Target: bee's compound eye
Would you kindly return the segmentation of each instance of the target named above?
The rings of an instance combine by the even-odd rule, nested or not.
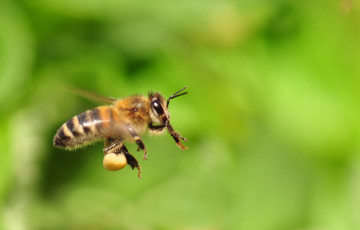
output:
[[[121,154],[109,153],[104,156],[103,163],[104,168],[110,171],[116,171],[121,169],[125,167],[127,163],[127,160],[124,154]]]
[[[160,115],[164,114],[164,111],[161,105],[158,101],[153,101],[152,103],[152,107],[153,107],[157,114],[157,115],[162,116]]]

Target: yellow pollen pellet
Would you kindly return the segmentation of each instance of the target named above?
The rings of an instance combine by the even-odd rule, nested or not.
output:
[[[124,154],[121,154],[109,153],[104,156],[103,163],[104,168],[110,171],[116,171],[121,169],[125,167],[127,163],[127,160]]]

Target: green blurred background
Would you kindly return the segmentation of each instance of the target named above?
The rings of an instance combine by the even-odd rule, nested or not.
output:
[[[96,1],[46,0],[21,1],[1,0],[0,5],[0,198],[1,213],[0,229],[21,230],[34,229],[207,229],[276,230],[360,230],[360,147],[359,143],[360,87],[360,7],[358,1],[344,0],[323,1],[261,0],[222,1],[218,0],[177,1],[111,0]],[[167,97],[187,84],[189,95],[171,101],[170,112],[174,128],[190,140],[187,144],[189,150],[181,151],[168,134],[157,137],[145,135],[143,139],[149,152],[148,161],[141,160],[144,153],[137,153],[135,144],[128,143],[128,148],[140,161],[143,172],[141,181],[137,177],[137,172],[127,167],[119,172],[109,172],[102,168],[102,142],[73,152],[56,149],[52,146],[52,139],[57,129],[69,118],[99,104],[70,93],[64,89],[64,85],[119,98],[134,94],[146,94],[150,91],[158,91]]]

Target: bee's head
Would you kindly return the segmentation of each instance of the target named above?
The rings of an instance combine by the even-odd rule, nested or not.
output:
[[[166,127],[169,123],[170,117],[168,110],[170,100],[179,96],[187,94],[187,92],[179,93],[181,92],[187,88],[188,87],[184,87],[184,88],[178,91],[171,96],[166,100],[165,99],[160,93],[151,93],[149,94],[150,104],[150,116],[153,123],[157,124],[166,125]]]

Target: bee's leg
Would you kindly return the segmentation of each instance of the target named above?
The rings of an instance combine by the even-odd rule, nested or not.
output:
[[[124,144],[122,147],[122,152],[124,153],[127,160],[127,164],[129,164],[133,170],[136,167],[138,170],[138,177],[141,178],[141,169],[138,163],[138,162],[134,156],[130,154]]]
[[[109,153],[113,153],[117,154],[121,153],[121,149],[123,145],[124,138],[116,139],[114,139],[109,137],[105,139],[105,144],[104,142],[105,148],[103,150],[105,154]]]
[[[107,148],[108,147],[115,142],[116,142],[116,139],[115,139],[108,137],[106,139],[105,137],[104,143],[104,147]]]
[[[142,159],[146,160],[147,158],[147,151],[145,146],[143,142],[138,135],[134,130],[133,128],[129,127],[128,129],[131,135],[135,141],[138,146],[138,152],[140,149],[144,151],[144,158]]]
[[[109,137],[105,139],[105,146],[104,150],[103,150],[105,154],[111,153],[120,154],[124,154],[126,158],[127,162],[131,167],[133,169],[136,167],[138,170],[138,177],[141,178],[141,169],[136,158],[129,153],[128,150],[124,144],[123,145],[124,138],[118,139],[113,139]]]
[[[170,124],[169,122],[167,125],[167,128],[171,136],[172,136],[176,143],[181,149],[182,150],[188,149],[187,147],[183,145],[180,141],[180,139],[184,140],[186,143],[188,140],[188,139],[183,137],[177,132],[176,132]]]
[[[161,131],[167,126],[163,125],[154,125],[151,123],[149,123],[148,126],[150,130],[155,131]]]
[[[163,125],[154,125],[151,123],[149,123],[148,126],[149,130],[150,130],[156,133],[156,132],[160,132],[167,126]]]

